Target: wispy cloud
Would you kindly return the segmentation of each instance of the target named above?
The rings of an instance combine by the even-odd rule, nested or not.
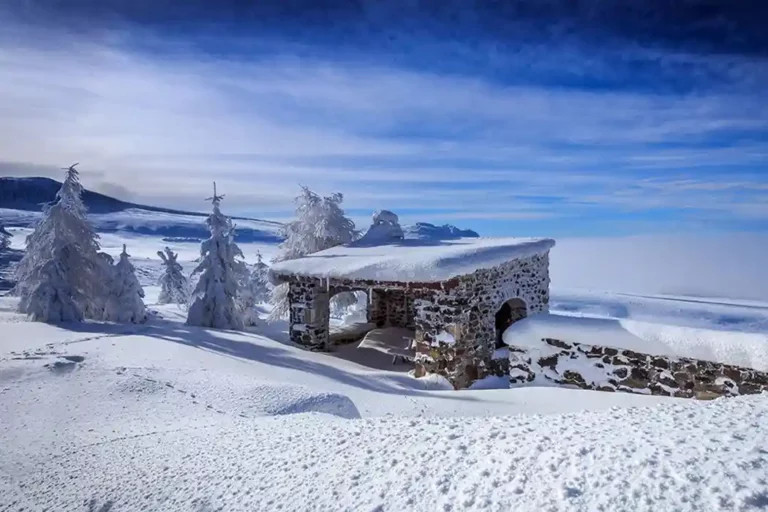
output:
[[[87,185],[135,200],[196,209],[215,178],[227,193],[227,207],[238,213],[287,215],[299,183],[324,191],[342,190],[349,210],[417,210],[421,220],[438,222],[511,221],[552,229],[551,220],[561,219],[561,229],[573,232],[590,229],[583,220],[628,211],[663,212],[678,210],[704,218],[715,212],[733,219],[768,219],[767,166],[768,104],[736,70],[760,69],[754,58],[714,56],[706,60],[706,68],[730,69],[735,78],[725,85],[679,94],[632,89],[611,90],[556,86],[533,81],[508,83],[484,76],[421,70],[352,59],[299,56],[281,51],[251,55],[233,51],[212,53],[162,38],[138,49],[130,35],[100,37],[22,32],[10,25],[0,41],[0,157],[3,174],[58,174],[60,165],[80,160]],[[660,55],[676,65],[699,62],[701,55]],[[550,64],[563,56],[540,54]]]

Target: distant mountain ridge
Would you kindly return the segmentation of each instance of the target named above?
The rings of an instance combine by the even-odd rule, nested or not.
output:
[[[43,205],[54,201],[62,183],[51,178],[41,177],[18,178],[14,177],[0,177],[0,208],[28,211],[41,211]],[[90,214],[104,214],[120,212],[129,209],[139,209],[152,212],[206,217],[209,213],[194,212],[144,205],[123,201],[107,195],[84,189],[82,196],[84,202]],[[271,223],[278,227],[280,223],[273,221],[260,220],[260,222]],[[237,219],[246,217],[232,217]]]
[[[206,239],[209,235],[204,219],[209,214],[200,212],[193,212],[143,205],[124,201],[96,192],[85,189],[82,195],[83,201],[88,210],[89,218],[93,223],[97,231],[106,232],[124,231],[146,235],[161,236],[167,239],[181,240],[185,239],[196,240]],[[0,220],[8,226],[23,227],[32,227],[40,217],[43,206],[55,200],[56,195],[62,183],[47,177],[0,177]],[[231,217],[235,220],[237,241],[248,242],[280,243],[282,239],[278,233],[282,224],[278,222],[242,217]]]
[[[161,236],[170,241],[201,240],[210,236],[203,220],[209,213],[193,212],[136,204],[85,189],[82,196],[91,220],[98,231],[107,233],[121,231],[153,236]],[[43,206],[55,200],[56,195],[62,183],[47,177],[0,177],[0,222],[12,227],[32,227],[40,217]],[[242,217],[232,217],[236,225],[236,240],[242,242],[280,243],[283,239],[278,232],[282,224],[278,222]],[[446,240],[464,237],[479,237],[478,233],[469,229],[461,229],[449,224],[438,226],[424,222],[403,227],[405,238],[421,239]]]

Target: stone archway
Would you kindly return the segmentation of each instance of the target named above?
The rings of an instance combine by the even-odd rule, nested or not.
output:
[[[503,303],[495,315],[495,326],[496,338],[495,347],[500,348],[504,346],[503,339],[503,334],[510,325],[522,319],[527,317],[527,305],[525,301],[519,298],[512,298]]]
[[[329,302],[330,310],[330,318],[336,321],[340,321],[347,315],[359,312],[362,317],[363,322],[367,316],[368,303],[367,291],[363,289],[351,289],[349,290],[331,290]]]

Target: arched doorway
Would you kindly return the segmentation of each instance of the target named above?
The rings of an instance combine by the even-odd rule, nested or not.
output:
[[[503,334],[509,326],[523,318],[527,317],[527,305],[521,298],[514,298],[505,302],[496,313],[495,318],[496,342],[496,348],[500,348],[504,346],[503,339]]]

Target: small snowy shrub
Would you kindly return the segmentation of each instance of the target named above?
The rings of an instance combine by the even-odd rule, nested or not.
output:
[[[164,267],[163,272],[159,279],[159,284],[161,289],[158,299],[158,304],[186,304],[189,299],[189,285],[187,279],[183,273],[183,268],[177,261],[178,255],[173,252],[169,247],[165,247],[164,251],[156,252],[163,262]]]
[[[258,318],[257,304],[263,303],[269,300],[271,287],[268,278],[268,271],[269,267],[263,262],[261,254],[257,252],[257,262],[251,271],[244,274],[241,278],[239,285],[237,302],[243,318],[245,326],[253,326],[257,324]]]
[[[135,274],[135,269],[129,259],[125,244],[118,263],[114,267],[110,284],[110,290],[104,307],[104,320],[122,323],[142,323],[146,321],[147,315],[143,300],[144,292]]]

